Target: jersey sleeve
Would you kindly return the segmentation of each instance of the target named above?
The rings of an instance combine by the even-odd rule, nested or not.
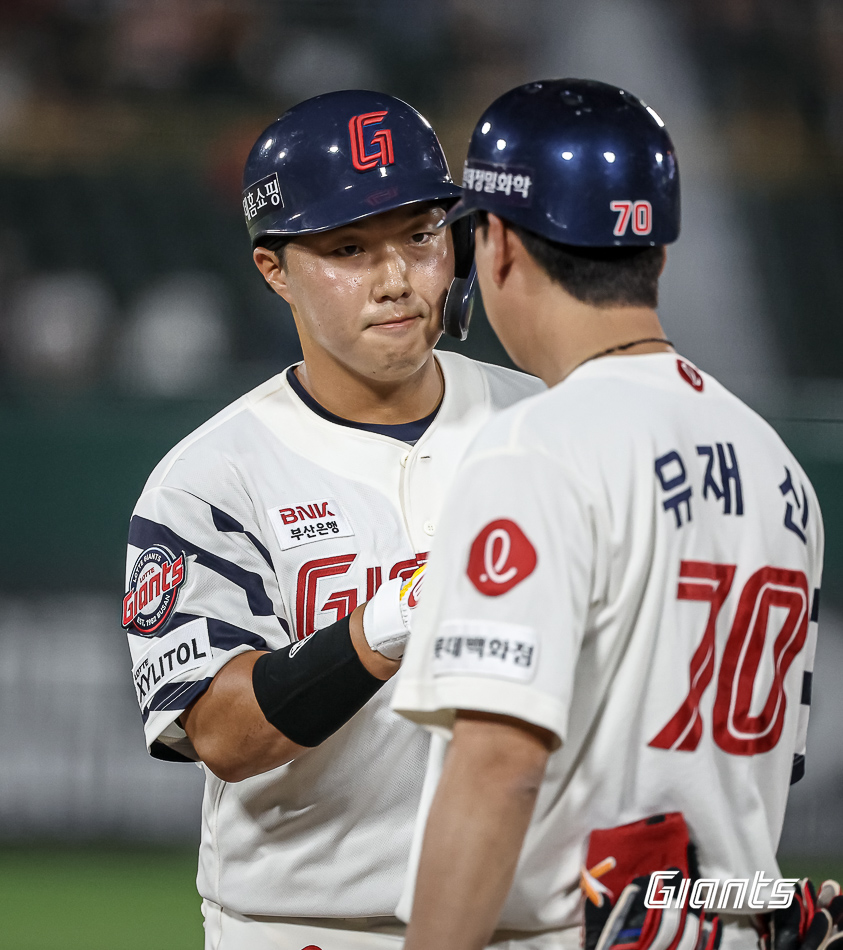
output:
[[[473,456],[460,470],[440,522],[409,648],[404,659],[393,704],[396,711],[430,728],[450,730],[457,709],[484,711],[515,717],[550,730],[561,743],[565,741],[574,677],[591,597],[595,551],[594,506],[583,486],[553,460],[537,453],[503,449]]]
[[[133,681],[143,720],[147,745],[152,756],[165,759],[197,760],[196,753],[176,720],[189,704],[207,689],[216,673],[232,658],[247,651],[272,649],[289,642],[289,629],[269,553],[255,532],[227,512],[180,488],[160,486],[147,490],[140,499],[130,522],[122,620],[131,652]]]

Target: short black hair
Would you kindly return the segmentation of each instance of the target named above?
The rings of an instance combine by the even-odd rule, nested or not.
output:
[[[517,235],[530,255],[549,277],[577,300],[596,307],[622,306],[642,306],[654,308],[658,305],[658,282],[663,262],[663,246],[586,247],[569,245],[553,241],[507,221],[506,225]],[[480,210],[477,214],[478,225],[485,232],[488,227],[488,215]]]
[[[273,253],[277,256],[280,266],[285,267],[285,249],[292,239],[292,237],[280,235],[265,235],[255,239],[253,243],[253,250],[261,247]]]

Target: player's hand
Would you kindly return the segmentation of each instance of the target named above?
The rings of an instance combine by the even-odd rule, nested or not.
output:
[[[779,909],[758,918],[760,950],[826,950],[834,944],[834,950],[843,950],[843,898],[840,884],[832,879],[823,882],[818,893],[809,878],[804,878],[796,886],[793,899],[789,907]]]
[[[587,886],[584,916],[585,950],[609,950],[613,947],[623,946],[625,950],[647,950],[652,947],[667,948],[681,947],[685,950],[718,950],[722,934],[722,925],[718,916],[708,914],[705,910],[686,907],[647,908],[644,902],[651,876],[636,877],[625,887],[613,905],[605,895],[597,895],[602,903],[596,904]],[[663,879],[664,887],[674,887],[673,894],[678,893],[683,877],[682,872],[676,868],[675,879]]]
[[[406,643],[411,631],[412,616],[418,602],[419,593],[424,576],[425,564],[422,564],[407,581],[397,578],[383,584],[366,604],[362,618],[364,635],[371,649],[390,659],[399,660],[403,655]]]

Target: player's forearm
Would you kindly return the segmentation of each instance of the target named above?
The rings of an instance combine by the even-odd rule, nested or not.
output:
[[[357,698],[354,691],[337,701],[332,679],[325,680],[320,687],[321,673],[317,651],[309,641],[300,641],[307,652],[295,661],[295,673],[290,663],[293,651],[273,657],[272,670],[263,670],[260,690],[257,684],[255,666],[267,653],[252,652],[235,657],[215,676],[209,688],[182,717],[182,724],[200,759],[219,777],[226,781],[236,782],[281,766],[322,741],[358,711],[382,682],[394,675],[401,664],[371,649],[363,632],[361,605],[345,620],[346,630],[340,630],[344,621],[314,635],[321,638],[345,638],[347,655],[362,673],[361,694]],[[353,676],[353,668],[344,668],[338,676],[342,682]],[[326,658],[329,667],[337,661],[337,655]],[[307,666],[309,659],[318,661],[311,670]],[[346,683],[338,682],[335,688],[342,688]]]
[[[289,739],[267,721],[257,702],[252,685],[252,670],[261,653],[250,652],[235,657],[215,676],[208,689],[182,716],[182,724],[198,756],[214,774],[225,781],[236,782],[286,764],[307,749]]]
[[[548,737],[527,730],[505,718],[463,714],[459,716],[427,824],[411,919],[404,950],[480,950],[489,942],[510,887],[548,758]]]

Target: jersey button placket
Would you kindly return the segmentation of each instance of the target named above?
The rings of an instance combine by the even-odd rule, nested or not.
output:
[[[411,481],[413,465],[412,451],[402,453],[399,461],[402,470],[400,474],[400,492],[399,492],[401,511],[403,517],[405,530],[412,546],[415,551],[416,540],[412,520],[412,496]]]

